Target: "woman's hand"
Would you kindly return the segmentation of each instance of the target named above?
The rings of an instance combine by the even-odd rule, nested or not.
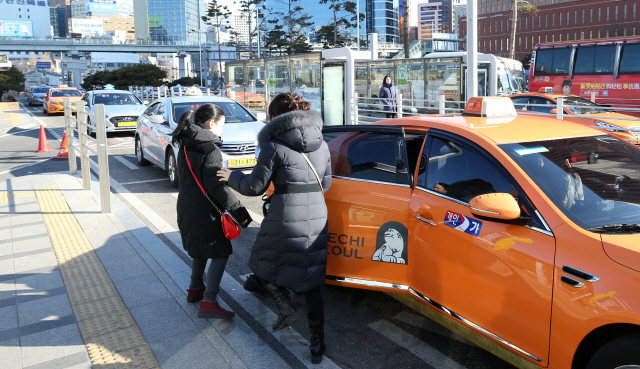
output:
[[[227,168],[221,168],[217,173],[217,174],[221,181],[228,181],[231,173],[233,172]]]

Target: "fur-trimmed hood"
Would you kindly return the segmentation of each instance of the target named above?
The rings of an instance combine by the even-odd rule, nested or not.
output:
[[[307,110],[309,111],[296,110],[281,115],[273,119],[263,127],[258,136],[258,144],[259,146],[272,139],[276,139],[289,145],[296,150],[303,152],[311,152],[315,151],[321,146],[323,139],[322,132],[323,122],[319,113],[315,111]]]

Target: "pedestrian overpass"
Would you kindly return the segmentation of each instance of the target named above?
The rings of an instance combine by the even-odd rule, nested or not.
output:
[[[197,43],[178,42],[162,41],[138,40],[134,43],[128,44],[123,44],[115,42],[111,39],[30,39],[26,38],[14,39],[6,38],[0,41],[0,52],[20,52],[24,51],[31,52],[35,51],[42,52],[66,52],[70,51],[89,52],[161,53],[192,52],[199,52],[202,46]]]

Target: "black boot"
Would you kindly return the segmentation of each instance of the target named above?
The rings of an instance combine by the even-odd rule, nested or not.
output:
[[[318,364],[322,362],[323,356],[326,350],[326,346],[324,340],[324,317],[319,320],[313,321],[315,320],[308,319],[311,334],[310,343],[310,349],[312,356],[311,362],[314,364]]]
[[[291,303],[286,289],[277,286],[271,283],[267,283],[263,281],[264,286],[274,299],[279,311],[277,320],[272,329],[275,332],[286,328],[299,319],[299,315]]]
[[[267,295],[268,293],[267,289],[266,289],[255,274],[250,274],[247,278],[243,286],[246,291],[257,293],[263,295]]]

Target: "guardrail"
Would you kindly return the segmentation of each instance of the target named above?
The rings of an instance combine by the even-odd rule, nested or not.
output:
[[[354,99],[355,99],[354,116],[353,124],[367,124],[382,120],[391,119],[386,117],[387,114],[395,114],[397,118],[411,116],[417,116],[429,114],[437,114],[462,113],[467,102],[459,101],[446,100],[445,95],[439,95],[438,100],[408,99],[404,99],[402,95],[397,93],[395,103],[396,112],[390,111],[384,111],[384,107],[390,106],[383,101],[388,101],[392,99],[360,97],[356,93]]]
[[[184,93],[187,87],[181,87],[179,88],[176,86],[170,88],[165,86],[154,87],[146,86],[129,86],[129,91],[135,95],[143,101],[147,101],[151,103],[158,99],[163,97],[180,96],[184,96]],[[219,94],[215,94],[210,88],[207,88],[206,92],[203,92],[203,96],[219,96]]]
[[[106,125],[105,114],[105,104],[95,104],[95,114],[90,114],[85,111],[84,103],[81,101],[76,102],[76,108],[72,107],[69,98],[65,98],[63,104],[64,108],[65,128],[67,134],[68,148],[69,167],[71,174],[77,174],[76,152],[80,154],[80,159],[83,189],[86,190],[91,190],[90,166],[92,165],[97,169],[100,189],[101,207],[102,213],[111,213],[110,194],[110,188]],[[95,118],[96,127],[91,127],[96,134],[96,139],[87,134],[87,128],[91,126],[86,123],[88,117]],[[88,144],[89,140],[97,143],[97,151],[93,150]],[[89,151],[97,155],[98,162],[93,161],[89,156]],[[79,144],[78,148],[74,143],[75,133],[78,133]],[[76,117],[72,117],[72,111],[76,111]]]

